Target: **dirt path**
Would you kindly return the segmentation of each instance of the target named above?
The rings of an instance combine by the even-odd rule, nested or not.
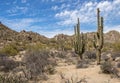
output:
[[[90,68],[76,69],[75,65],[68,65],[64,64],[66,65],[61,65],[57,67],[56,68],[57,73],[53,75],[51,75],[49,76],[49,80],[46,82],[42,82],[45,83],[64,83],[69,80],[69,82],[66,82],[67,83],[76,83],[81,80],[82,82],[79,83],[120,83],[120,80],[119,80],[115,78],[111,78],[111,76],[106,74],[99,73],[100,71],[100,67],[95,65],[88,67]]]

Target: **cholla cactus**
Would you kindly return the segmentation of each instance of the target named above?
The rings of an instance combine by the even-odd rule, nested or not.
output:
[[[104,40],[103,35],[103,17],[100,17],[100,11],[98,7],[97,12],[97,20],[98,28],[96,34],[94,36],[94,46],[96,50],[97,62],[97,64],[100,64],[101,58],[101,51],[103,47]]]
[[[80,35],[80,24],[79,19],[78,17],[78,22],[76,26],[74,27],[75,35],[75,40],[74,45],[75,53],[79,55],[80,59],[83,59],[82,53],[83,54],[85,50],[85,39],[82,32]]]

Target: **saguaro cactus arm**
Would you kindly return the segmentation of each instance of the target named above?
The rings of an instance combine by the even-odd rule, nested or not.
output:
[[[85,49],[85,41],[83,33],[82,32],[80,36],[80,24],[79,19],[78,17],[78,22],[76,26],[74,26],[75,37],[74,35],[75,39],[74,37],[75,40],[74,45],[75,53],[79,55],[81,59],[83,58],[82,55],[84,53]]]
[[[93,43],[95,48],[97,52],[96,51],[97,60],[97,64],[100,64],[101,58],[101,50],[103,47],[104,40],[103,35],[103,17],[100,17],[100,13],[99,15],[100,11],[98,7],[97,12],[97,26],[98,24],[97,28],[98,26],[96,34],[94,36],[94,42]]]

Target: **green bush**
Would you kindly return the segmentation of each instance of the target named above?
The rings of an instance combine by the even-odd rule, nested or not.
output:
[[[37,50],[46,49],[47,47],[47,45],[45,44],[39,43],[35,43],[37,44],[29,45],[27,46],[27,50],[32,51],[32,50],[36,51]]]
[[[65,51],[70,50],[72,50],[72,47],[70,45],[66,44],[65,46],[64,44],[64,49]]]
[[[17,54],[19,52],[16,45],[15,45],[9,44],[11,45],[6,45],[5,47],[0,50],[0,53],[5,54],[9,56],[13,56]]]
[[[119,52],[120,50],[120,42],[117,42],[112,45],[113,46],[113,50],[116,52]]]

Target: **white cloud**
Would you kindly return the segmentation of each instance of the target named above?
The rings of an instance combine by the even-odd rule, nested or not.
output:
[[[55,17],[60,17],[69,16],[71,13],[71,11],[68,11],[66,10],[62,12],[56,14]]]
[[[28,10],[28,7],[27,6],[23,7],[25,6],[21,7],[23,6],[17,6],[13,7],[5,12],[9,13],[9,16],[12,16],[22,14],[26,14]]]
[[[61,34],[62,33],[66,34],[71,35],[73,34],[73,30],[69,29],[63,29],[65,30],[61,29],[63,30],[59,29],[54,29],[51,31],[52,30],[48,30],[47,31],[48,27],[42,27],[38,25],[34,25],[35,22],[39,22],[44,21],[36,18],[30,18],[16,19],[11,20],[4,18],[0,17],[0,19],[2,22],[4,24],[10,28],[14,30],[19,31],[23,30],[36,32],[42,35],[46,35],[44,36],[51,38],[55,36],[57,34]]]
[[[64,3],[60,6],[56,6],[58,5],[52,6],[52,8],[50,9],[55,10],[62,10],[66,8],[70,7],[70,4],[66,4]]]
[[[25,30],[29,28],[30,29],[29,27],[33,26],[31,25],[37,22],[41,22],[42,21],[36,18],[29,18],[17,19],[13,19],[11,20],[3,18],[0,18],[1,21],[6,25],[13,29],[13,30],[20,31],[24,29],[25,29]]]
[[[113,26],[106,26],[104,27],[104,31],[105,33],[111,31],[111,30],[115,30],[120,32],[120,25],[117,25]]]
[[[42,2],[48,2],[50,0],[42,0]]]
[[[72,29],[58,29],[50,31],[38,30],[38,33],[42,34],[43,35],[44,35],[49,38],[53,38],[55,35],[60,34],[73,35],[74,34],[74,30]],[[86,30],[82,30],[84,33],[89,32]]]
[[[69,29],[63,30],[61,30],[57,29],[59,30],[48,31],[44,31],[42,30],[37,32],[39,33],[46,36],[46,37],[51,38],[58,34],[62,34],[73,35],[74,31],[73,33],[73,30],[67,30]]]
[[[101,15],[104,17],[105,21],[111,21],[109,20],[113,19],[113,15],[115,19],[116,18],[119,18],[120,17],[119,10],[120,12],[120,7],[119,3],[120,5],[120,0],[115,0],[111,1],[107,1],[95,2],[89,1],[91,2],[86,2],[81,5],[77,6],[79,7],[74,10],[64,10],[56,14],[55,17],[60,19],[60,23],[59,21],[58,24],[66,25],[73,24],[76,22],[77,17],[81,18],[80,19],[80,22],[83,23],[92,23],[96,21],[96,9],[99,8],[100,8],[101,12]]]
[[[21,0],[22,3],[26,3],[28,1],[26,0]]]
[[[60,8],[56,5],[57,6],[52,6],[52,8],[50,9],[55,10],[59,9]]]
[[[70,4],[65,4],[65,3],[61,5],[60,9],[62,9],[70,7]]]

